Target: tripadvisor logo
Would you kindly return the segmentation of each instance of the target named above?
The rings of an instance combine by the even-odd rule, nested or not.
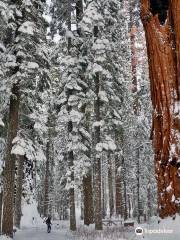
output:
[[[135,230],[136,235],[142,235],[143,233],[143,229],[141,227],[137,227]]]

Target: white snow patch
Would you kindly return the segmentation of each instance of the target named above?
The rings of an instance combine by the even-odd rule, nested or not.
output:
[[[34,33],[34,23],[29,21],[24,22],[19,28],[18,31],[19,31],[26,34],[31,35],[35,34]]]
[[[6,126],[5,125],[0,117],[0,126],[2,127]]]
[[[170,192],[172,189],[172,181],[170,184],[166,189],[167,192]]]
[[[28,62],[28,66],[27,64],[28,68],[33,69],[35,69],[39,67],[39,65],[37,63],[33,62]]]
[[[104,121],[102,119],[101,121],[97,121],[93,123],[93,127],[102,127],[104,125]]]
[[[37,203],[33,200],[32,199],[30,204],[24,203],[23,202],[22,213],[23,215],[21,219],[21,226],[22,228],[27,227],[31,227],[35,225],[43,225],[43,221],[39,214],[37,210]]]
[[[19,136],[17,136],[13,139],[12,144],[14,144],[20,141],[20,140]]]
[[[9,240],[12,239],[6,236],[0,236],[0,240]]]
[[[23,147],[18,145],[17,145],[13,146],[13,147],[11,151],[11,154],[20,155],[22,156],[25,155],[25,151]]]
[[[98,94],[101,101],[106,102],[108,103],[109,101],[107,95],[105,91],[99,91],[99,94]]]

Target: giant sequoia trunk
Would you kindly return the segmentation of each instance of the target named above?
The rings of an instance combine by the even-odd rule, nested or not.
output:
[[[180,13],[179,15],[180,4],[180,0],[141,0],[141,16],[146,35],[147,47],[149,62],[149,70],[151,85],[151,92],[153,108],[153,125],[152,134],[155,153],[156,174],[158,186],[159,215],[163,218],[167,216],[171,216],[177,212],[180,212],[180,129],[180,27]]]
[[[14,84],[12,90],[12,94],[10,98],[9,115],[9,121],[7,143],[5,159],[5,166],[3,174],[4,174],[3,185],[4,188],[3,193],[3,214],[2,229],[2,233],[8,236],[12,237],[13,235],[13,216],[14,194],[14,189],[15,167],[15,156],[11,154],[12,144],[13,139],[15,138],[17,134],[18,122],[18,118],[20,99],[19,85],[18,84]]]

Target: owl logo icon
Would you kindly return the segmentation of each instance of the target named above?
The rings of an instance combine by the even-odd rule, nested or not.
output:
[[[137,227],[135,230],[136,235],[140,235],[138,236],[143,235],[143,229],[141,227]]]

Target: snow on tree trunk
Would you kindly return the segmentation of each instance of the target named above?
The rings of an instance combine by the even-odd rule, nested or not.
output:
[[[14,225],[18,228],[20,228],[20,224],[22,213],[21,205],[22,193],[23,176],[24,164],[24,156],[17,156],[17,171],[16,188],[15,204],[14,219]]]
[[[180,17],[179,13],[180,5],[180,1],[176,0],[166,1],[165,4],[162,0],[157,2],[150,0],[141,0],[141,18],[145,29],[148,55],[149,61],[149,70],[151,85],[151,93],[153,108],[153,142],[155,154],[155,161],[156,175],[158,186],[159,215],[163,218],[167,216],[171,216],[177,212],[180,212],[180,129],[180,58],[180,31],[179,27],[180,23]]]
[[[102,215],[101,196],[101,161],[99,153],[97,153],[95,157],[94,168],[94,182],[95,180],[94,187],[95,206],[94,216],[95,218],[95,226],[96,230],[102,230]],[[100,101],[99,97],[100,81],[99,73],[96,73],[95,81],[95,85],[96,91],[95,89],[96,95],[96,99],[94,105],[95,120],[98,122],[100,122]],[[99,126],[95,126],[94,140],[95,146],[99,143],[100,143],[100,126],[98,125]]]
[[[71,231],[75,231],[76,229],[76,220],[75,201],[75,193],[74,189],[75,185],[74,180],[74,154],[73,150],[69,149],[68,152],[68,160],[69,168],[71,172],[70,177],[71,181],[71,185],[72,185],[69,190],[69,199],[70,217],[70,229]],[[68,0],[68,10],[67,8],[68,14],[68,29],[70,33],[71,31],[71,10],[72,12],[71,0]],[[73,124],[72,120],[69,120],[68,123],[68,134],[71,135],[73,131]],[[71,54],[71,48],[72,46],[70,37],[68,37],[68,52],[70,56]],[[69,89],[67,91],[67,97],[68,101],[69,99],[73,94],[73,90]],[[67,108],[68,113],[70,113],[72,109],[72,106],[68,105]]]
[[[83,211],[84,223],[85,225],[89,225],[93,223],[94,214],[93,213],[93,199],[92,178],[92,172],[91,167],[89,167],[85,176],[83,176]],[[76,12],[77,26],[77,30],[79,37],[82,37],[82,32],[80,22],[82,21],[83,13],[83,2],[82,0],[78,0],[76,4]],[[87,110],[86,112],[87,106],[85,102],[81,107],[81,111],[85,117],[84,118],[82,125],[85,131],[89,133],[90,129],[89,123],[90,121],[90,114]],[[91,159],[91,143],[90,141],[86,136],[82,134],[82,143],[86,146],[87,150],[83,153],[90,159]],[[86,83],[85,72],[86,74],[87,68],[86,64],[81,63],[82,73],[81,71],[80,78],[81,80]],[[89,90],[87,86],[83,85],[82,84],[83,93],[87,94],[88,89]],[[83,55],[80,48],[79,53],[80,57],[84,56],[84,52]]]
[[[99,152],[96,152],[96,154],[94,162],[94,182],[95,180],[94,187],[94,197],[95,207],[94,211],[95,223],[95,229],[98,230],[102,230],[102,215],[101,196],[101,160]],[[96,99],[94,103],[94,110],[95,120],[96,122],[100,122],[101,118],[100,109],[100,99],[99,95],[100,87],[100,74],[101,73],[97,72],[94,78],[95,88]],[[100,127],[99,123],[96,127],[95,125],[94,136],[94,140],[95,148],[99,142],[100,144]],[[94,29],[94,37],[96,38],[98,37],[98,33],[99,31],[97,26],[95,26]]]
[[[17,134],[18,122],[19,106],[20,102],[20,97],[19,86],[17,82],[15,85],[14,83],[12,90],[12,94],[10,98],[9,113],[9,117],[8,124],[9,122],[8,132],[7,143],[5,159],[4,175],[3,184],[4,189],[3,190],[4,194],[3,195],[3,212],[2,229],[2,233],[8,236],[12,237],[13,235],[13,217],[14,195],[14,190],[15,168],[15,156],[11,154],[12,144],[13,139],[15,138]]]

